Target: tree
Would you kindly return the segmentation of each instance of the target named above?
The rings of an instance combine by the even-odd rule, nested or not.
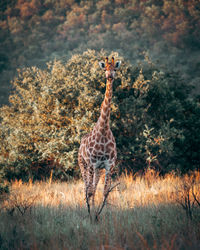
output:
[[[48,63],[47,69],[43,70],[34,67],[20,70],[17,77],[13,82],[15,90],[10,99],[10,105],[2,107],[0,111],[1,120],[0,139],[1,150],[0,155],[0,163],[8,179],[16,177],[26,179],[33,178],[45,178],[54,170],[54,177],[65,179],[71,176],[79,176],[79,168],[77,162],[77,154],[81,137],[92,129],[98,118],[105,91],[105,82],[104,73],[98,68],[98,62],[108,55],[106,51],[97,52],[89,50],[81,54],[75,54],[65,65],[58,61]],[[177,74],[160,72],[151,62],[143,63],[142,67],[134,67],[115,52],[110,55],[122,60],[122,67],[114,83],[111,117],[111,127],[116,139],[120,171],[128,170],[134,172],[149,167],[153,167],[163,172],[172,170],[185,171],[199,167],[198,153],[200,152],[200,136],[199,116],[200,110],[198,101],[189,99],[190,88],[185,83]],[[195,154],[191,145],[195,145]]]

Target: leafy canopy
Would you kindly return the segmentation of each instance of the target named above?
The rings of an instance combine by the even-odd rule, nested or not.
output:
[[[93,50],[89,50],[81,54],[75,54],[65,65],[59,61],[49,62],[45,70],[34,67],[19,70],[17,78],[13,82],[16,91],[9,97],[10,105],[2,107],[0,111],[1,120],[0,137],[1,150],[0,155],[0,165],[8,179],[17,178],[27,179],[32,178],[46,178],[53,169],[54,176],[63,179],[79,175],[79,170],[77,162],[77,154],[81,137],[92,129],[100,114],[100,107],[104,97],[105,87],[105,79],[104,72],[99,69],[98,62],[108,55],[105,51],[97,52]],[[184,172],[199,167],[199,161],[198,157],[200,141],[199,103],[194,99],[189,99],[190,89],[177,74],[161,71],[148,59],[139,66],[133,66],[123,58],[113,51],[110,55],[122,61],[121,69],[117,73],[113,88],[113,99],[111,107],[111,128],[116,139],[118,154],[118,170],[136,171],[149,167],[154,167],[164,172],[172,170],[176,170]]]

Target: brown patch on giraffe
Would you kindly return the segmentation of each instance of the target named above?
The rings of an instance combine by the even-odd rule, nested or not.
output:
[[[105,120],[106,118],[106,113],[105,115],[104,110],[101,115],[102,119]]]
[[[106,151],[109,155],[113,150],[113,149],[109,147],[107,149],[106,147]],[[109,158],[110,158],[110,157],[109,156]]]
[[[94,163],[96,162],[96,159],[95,158],[91,158],[91,162]]]
[[[94,148],[93,152],[92,156],[93,154],[93,157],[96,157],[98,153]]]
[[[114,158],[115,154],[114,151],[112,151],[111,156],[111,158]]]
[[[105,130],[105,128],[104,127],[100,127],[99,130],[100,133],[103,134]]]
[[[107,161],[110,157],[110,156],[109,153],[105,154],[105,158]]]
[[[110,141],[112,136],[110,129],[107,133],[107,137]]]
[[[109,150],[114,148],[114,146],[113,142],[109,142],[106,146],[106,151],[111,151]]]
[[[106,114],[108,107],[104,106],[103,105],[103,110],[104,114]]]
[[[99,134],[98,132],[96,135],[96,142],[100,142],[101,136],[100,132]]]
[[[91,142],[90,142],[89,146],[92,147],[94,146],[95,142],[93,141]]]
[[[104,152],[100,151],[99,151],[97,155],[100,157],[102,157],[104,154]]]
[[[108,92],[106,92],[106,98],[108,98],[109,100],[110,94],[109,92]]]
[[[106,140],[104,136],[101,138],[101,143],[104,144],[105,144]]]
[[[101,127],[99,128],[103,128],[104,126],[104,120],[100,120],[99,126]]]
[[[107,104],[108,106],[108,98],[105,98],[105,102],[104,100],[106,106]]]
[[[114,136],[112,136],[111,140],[115,145],[115,140]]]
[[[104,150],[104,144],[100,144],[100,148],[103,153]]]
[[[83,155],[86,155],[86,151],[85,147],[82,147],[82,151]]]
[[[98,152],[100,149],[100,145],[98,144],[97,145],[96,143],[95,148]]]

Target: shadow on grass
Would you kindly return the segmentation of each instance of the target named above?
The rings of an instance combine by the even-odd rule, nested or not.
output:
[[[142,207],[137,207],[127,210],[120,210],[107,206],[102,214],[99,223],[92,223],[87,215],[87,208],[79,207],[74,208],[61,205],[57,207],[43,206],[36,206],[32,207],[22,214],[16,209],[11,213],[8,211],[1,211],[0,216],[0,249],[162,249],[200,249],[200,210],[198,207],[194,212],[194,219],[190,220],[179,206],[171,204],[166,205]]]

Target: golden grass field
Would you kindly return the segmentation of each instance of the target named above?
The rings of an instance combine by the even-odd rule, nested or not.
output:
[[[0,220],[0,249],[200,249],[200,173],[196,172],[181,177],[174,174],[169,174],[164,177],[160,177],[155,171],[149,170],[143,176],[137,175],[124,175],[118,178],[114,183],[120,183],[109,195],[107,204],[102,213],[98,222],[91,222],[89,219],[84,198],[84,185],[82,181],[72,181],[68,183],[60,182],[52,182],[52,175],[49,180],[45,182],[34,182],[22,183],[22,181],[13,181],[10,190],[10,194],[2,199],[1,203]],[[103,184],[103,177],[99,184],[95,199],[95,204],[97,208],[102,202]]]

